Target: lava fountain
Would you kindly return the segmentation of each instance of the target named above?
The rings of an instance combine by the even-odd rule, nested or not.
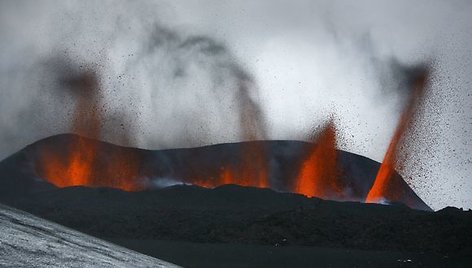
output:
[[[269,178],[267,149],[264,142],[267,138],[265,127],[264,119],[257,103],[253,101],[249,94],[249,89],[253,87],[250,77],[241,77],[243,78],[239,86],[238,97],[238,107],[240,108],[239,119],[239,124],[241,132],[241,139],[248,142],[243,142],[238,152],[238,161],[235,163],[230,163],[220,168],[219,176],[216,178],[192,179],[189,180],[190,183],[204,187],[211,188],[226,184],[235,184],[243,186],[249,186],[262,188],[266,188],[270,187]]]
[[[102,124],[105,116],[99,82],[95,72],[87,71],[74,78],[65,80],[65,85],[70,89],[76,101],[70,131],[82,135],[71,138],[60,147],[42,149],[36,164],[38,174],[47,181],[59,187],[77,186],[108,187],[129,191],[137,191],[151,187],[145,178],[142,167],[145,162],[144,156],[136,149],[122,147],[111,149],[109,144],[99,141],[102,133]],[[267,188],[272,186],[269,176],[269,158],[264,123],[258,107],[249,96],[246,85],[242,85],[240,92],[240,117],[241,137],[246,141],[234,152],[237,156],[219,162],[221,166],[187,166],[191,172],[177,179],[183,182],[211,188],[226,184]],[[295,164],[293,175],[286,179],[291,182],[283,189],[279,189],[314,197],[326,199],[345,200],[346,186],[338,166],[338,153],[336,149],[336,126],[331,118],[317,135],[313,143],[308,145],[300,163]],[[396,174],[394,169],[397,159],[398,145],[413,117],[424,91],[426,80],[426,72],[414,79],[412,91],[377,176],[365,200],[367,202],[375,202],[385,198],[391,201],[401,200],[399,184],[392,183],[392,177]]]
[[[427,81],[427,71],[423,71],[414,77],[412,85],[412,89],[405,107],[401,115],[397,126],[389,145],[374,182],[364,202],[375,203],[383,200],[394,201],[398,201],[401,197],[400,189],[393,187],[394,183],[392,182],[396,174],[395,168],[397,164],[400,145],[402,139],[407,133],[409,127],[414,120],[415,113],[424,95]]]
[[[68,142],[60,152],[53,150],[41,150],[37,166],[38,173],[47,181],[59,187],[78,186],[111,187],[129,191],[140,190],[143,186],[138,178],[140,163],[139,155],[130,150],[123,149],[107,155],[103,144],[98,141],[101,133],[101,126],[104,115],[102,111],[102,104],[99,87],[99,82],[95,73],[91,71],[86,71],[80,75],[63,81],[71,91],[76,100],[71,131],[85,136],[79,136]]]
[[[269,187],[267,155],[266,149],[263,142],[246,143],[241,149],[240,156],[241,157],[238,169],[240,171],[235,174],[233,168],[231,175],[227,171],[223,172],[223,179],[227,181],[236,178],[236,183],[244,186],[265,187]],[[243,139],[246,140],[253,141],[267,138],[265,128],[265,124],[258,106],[251,98],[249,95],[249,89],[251,85],[247,85],[248,80],[240,85],[239,105],[241,110],[240,113],[240,125],[242,132]]]
[[[303,162],[294,184],[293,192],[303,194],[310,197],[331,198],[342,191],[340,183],[338,182],[336,140],[336,129],[333,121],[331,119],[322,129],[311,147],[308,156]]]

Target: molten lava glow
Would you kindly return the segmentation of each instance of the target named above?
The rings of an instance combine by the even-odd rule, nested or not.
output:
[[[78,136],[70,140],[65,148],[59,148],[60,151],[47,149],[42,152],[38,165],[39,174],[47,181],[59,187],[78,186],[111,187],[129,191],[133,191],[141,189],[140,181],[138,177],[140,164],[140,158],[135,152],[122,149],[114,153],[98,155],[104,145],[97,141],[100,136],[102,116],[100,111],[101,105],[99,93],[98,81],[93,73],[86,73],[80,77],[66,82],[76,91],[77,100],[73,117],[72,131],[86,136],[93,139],[90,139]]]
[[[229,177],[233,179],[234,183],[244,186],[250,186],[264,188],[269,187],[268,183],[267,162],[265,153],[265,149],[263,143],[259,142],[244,144],[241,155],[242,158],[238,170],[240,171],[235,173],[234,170]],[[228,178],[228,175],[223,174]]]
[[[192,184],[207,188],[214,188],[222,185],[231,184],[238,184],[234,174],[233,173],[231,169],[227,168],[222,168],[220,172],[220,173],[219,177],[207,179],[208,178],[202,179],[191,179],[190,182]]]
[[[143,185],[139,184],[138,174],[140,165],[139,157],[133,153],[123,151],[109,155],[107,160],[105,156],[97,157],[97,153],[101,145],[98,141],[92,140],[82,137],[77,137],[67,148],[63,148],[63,152],[46,151],[41,154],[40,167],[39,169],[41,176],[51,183],[59,187],[79,186],[108,187],[116,188],[128,191],[134,191],[142,189]]]
[[[329,198],[337,195],[343,191],[337,180],[337,169],[336,132],[334,124],[331,120],[323,129],[317,138],[310,151],[308,158],[304,160],[300,171],[295,183],[293,191],[301,194],[323,198]]]
[[[221,184],[230,184],[234,182],[234,177],[231,171],[232,170],[227,169],[223,169],[222,173],[220,178]]]
[[[299,173],[295,181],[291,191],[309,196],[314,196],[324,198],[335,198],[341,196],[342,192],[342,186],[338,180],[338,176],[336,142],[336,132],[334,124],[331,120],[324,127],[317,137],[316,141],[309,150],[308,156],[303,162]],[[218,178],[194,180],[190,183],[204,187],[211,188],[226,184],[235,184],[243,186],[248,186],[264,188],[270,187],[268,182],[267,163],[265,152],[264,143],[260,142],[250,142],[244,144],[240,151],[240,161],[232,166],[221,168]]]
[[[231,176],[233,183],[245,186],[261,187],[262,188],[269,187],[268,180],[268,164],[265,143],[256,141],[262,139],[266,139],[265,126],[261,117],[260,111],[249,96],[248,90],[243,88],[241,89],[240,104],[241,109],[240,120],[240,125],[243,140],[254,141],[252,142],[243,144],[240,153],[240,158],[239,165],[230,169],[232,174]]]
[[[407,131],[410,124],[414,119],[416,109],[420,102],[424,94],[425,85],[427,76],[426,73],[422,73],[414,82],[412,91],[408,101],[402,114],[394,134],[392,138],[386,153],[375,180],[366,198],[365,202],[374,203],[385,199],[391,201],[396,201],[400,199],[401,193],[398,189],[391,187],[391,181],[395,173],[395,167],[397,163],[399,144]]]
[[[83,142],[81,137],[77,142],[71,145],[70,152],[74,152],[67,155],[65,159],[61,158],[60,156],[48,151],[42,153],[42,160],[43,164],[41,172],[44,178],[58,187],[62,187],[84,185],[88,185],[90,180],[95,154],[95,149]]]
[[[234,184],[244,186],[249,186],[263,188],[269,188],[268,179],[266,169],[266,161],[262,154],[263,150],[262,148],[258,148],[257,144],[249,143],[249,145],[244,145],[241,151],[239,163],[234,165],[229,165],[220,169],[219,175],[217,178],[203,179],[193,179],[188,182],[196,185],[208,188],[213,188],[227,184]],[[250,152],[254,153],[251,156]]]
[[[190,183],[211,188],[226,184],[235,184],[243,186],[248,186],[264,188],[269,187],[268,172],[268,165],[267,154],[264,142],[256,141],[267,137],[266,136],[260,113],[260,112],[249,96],[247,90],[242,89],[240,101],[241,110],[240,119],[240,124],[242,139],[250,142],[242,143],[239,152],[239,159],[236,163],[232,163],[222,167],[218,178],[214,179],[200,180],[194,180]]]

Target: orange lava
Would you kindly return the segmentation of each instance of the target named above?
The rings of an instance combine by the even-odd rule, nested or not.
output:
[[[71,129],[74,132],[88,137],[78,136],[70,141],[65,148],[46,150],[42,151],[38,166],[39,172],[44,179],[58,187],[79,186],[108,187],[116,188],[128,191],[134,191],[142,188],[137,177],[139,172],[140,162],[139,156],[135,153],[124,148],[113,153],[109,154],[102,153],[99,157],[98,155],[104,145],[98,141],[100,137],[102,117],[98,82],[94,73],[89,72],[74,80],[67,81],[70,86],[74,89],[77,99]]]
[[[49,182],[59,187],[63,187],[83,185],[89,185],[92,172],[92,168],[95,157],[95,148],[91,146],[80,136],[79,140],[70,145],[67,149],[68,152],[64,159],[58,154],[45,150],[41,155],[41,175]]]
[[[214,188],[222,185],[231,184],[238,184],[238,181],[234,178],[236,178],[233,172],[230,168],[221,168],[220,174],[217,178],[213,178],[207,179],[209,178],[201,179],[193,179],[189,182],[192,184],[207,188]]]
[[[219,181],[222,182],[236,184],[244,186],[250,186],[264,188],[269,187],[268,176],[268,162],[266,153],[265,143],[257,141],[266,139],[265,127],[261,113],[257,105],[250,99],[248,89],[241,89],[240,96],[240,126],[242,139],[251,142],[243,143],[239,153],[239,162],[234,166],[229,166],[224,168],[224,172],[220,176]]]
[[[229,177],[237,184],[244,186],[250,186],[262,188],[266,188],[269,187],[268,183],[267,164],[267,160],[266,158],[264,144],[258,141],[244,144],[242,149],[241,156],[241,160],[239,168],[239,172],[235,172],[230,169],[231,174],[224,174],[227,181]]]
[[[218,177],[214,178],[196,179],[189,180],[191,183],[200,186],[208,188],[212,188],[227,184],[234,184],[243,186],[247,186],[263,188],[268,188],[269,186],[267,172],[267,164],[264,153],[265,152],[261,142],[251,142],[243,144],[240,150],[240,158],[238,163],[230,164],[221,168]]]
[[[336,130],[333,122],[329,121],[325,126],[318,136],[310,151],[308,158],[304,160],[298,176],[295,182],[293,192],[299,193],[308,196],[313,196],[321,198],[331,198],[341,192],[342,190],[337,179],[337,163],[336,140]]]
[[[409,126],[414,119],[416,109],[424,95],[426,81],[427,77],[427,73],[423,73],[417,77],[413,84],[413,88],[403,112],[401,116],[384,158],[374,182],[366,198],[365,202],[372,203],[378,202],[382,200],[396,201],[399,200],[401,194],[400,189],[396,189],[392,187],[391,181],[395,173],[395,168],[397,164],[399,147],[401,141],[407,131]]]
[[[228,169],[223,169],[222,173],[220,178],[221,184],[230,184],[234,182],[234,177],[232,171]]]

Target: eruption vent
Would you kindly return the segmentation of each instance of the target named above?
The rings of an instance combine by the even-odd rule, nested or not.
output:
[[[267,157],[264,142],[258,141],[243,143],[239,150],[238,157],[239,159],[234,163],[228,163],[220,168],[219,175],[215,178],[210,178],[206,177],[198,179],[188,179],[187,182],[200,186],[208,188],[212,188],[227,184],[235,184],[243,186],[247,186],[263,188],[269,188],[270,186],[268,178],[267,163]]]
[[[102,105],[98,80],[96,74],[90,70],[78,76],[64,81],[71,90],[72,95],[77,99],[71,127],[71,131],[91,138],[91,139],[80,136],[68,143],[60,152],[48,150],[43,150],[37,166],[39,174],[47,181],[59,187],[78,186],[111,187],[129,191],[138,190],[142,187],[139,183],[138,176],[140,164],[140,158],[131,151],[123,150],[109,154],[104,153],[98,154],[98,152],[106,151],[99,141],[103,119]]]
[[[244,186],[252,186],[264,188],[269,187],[268,180],[267,152],[263,142],[255,142],[246,144],[242,148],[239,170],[241,171],[238,175],[239,177],[236,183]],[[248,91],[249,87],[245,83],[240,85],[240,105],[241,107],[240,122],[243,138],[245,140],[253,141],[258,140],[265,140],[266,138],[265,124],[258,106],[251,98]],[[224,178],[228,180],[228,175],[224,173]],[[230,177],[235,178],[234,174]]]
[[[374,203],[382,200],[395,201],[401,200],[402,193],[400,189],[393,187],[395,185],[393,181],[396,175],[395,168],[398,164],[398,157],[400,145],[403,137],[407,134],[408,128],[415,118],[415,113],[424,95],[427,76],[426,71],[423,71],[415,77],[412,84],[412,89],[403,112],[400,117],[397,127],[388,148],[375,180],[366,198],[365,202]]]
[[[338,177],[336,143],[336,131],[335,126],[332,120],[330,120],[318,135],[313,145],[307,158],[303,162],[298,176],[296,179],[293,192],[299,193],[309,196],[313,196],[321,198],[332,198],[342,192],[341,186],[337,179]]]
[[[249,90],[254,87],[252,80],[248,75],[241,71],[238,71],[239,84],[238,85],[238,93],[239,121],[241,133],[241,139],[245,141],[254,141],[243,143],[238,153],[239,160],[234,163],[231,163],[221,168],[218,178],[191,179],[190,183],[205,187],[212,188],[226,184],[235,184],[243,186],[249,186],[263,188],[270,188],[268,174],[268,162],[267,149],[263,141],[267,139],[264,120],[258,104],[250,98]]]

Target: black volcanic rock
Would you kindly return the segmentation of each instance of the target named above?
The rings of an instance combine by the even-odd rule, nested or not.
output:
[[[14,154],[0,162],[0,199],[11,196],[16,197],[27,195],[29,194],[46,190],[54,189],[57,188],[37,175],[33,161],[31,160],[31,156],[27,148]]]
[[[253,244],[282,246],[286,245],[404,251],[415,252],[434,252],[444,254],[468,252],[472,249],[472,212],[450,209],[434,212],[414,210],[402,205],[386,205],[331,201],[307,197],[297,194],[276,192],[272,190],[232,185],[227,185],[211,189],[188,185],[180,185],[166,188],[139,192],[125,192],[120,190],[105,188],[71,187],[34,193],[25,198],[14,198],[3,201],[10,205],[83,232],[106,239],[169,240],[177,240],[207,243],[226,243]]]
[[[269,183],[271,188],[278,191],[289,192],[302,162],[309,152],[311,143],[296,141],[257,141],[242,143],[231,143],[192,148],[161,150],[152,151],[118,146],[109,143],[86,139],[87,142],[100,144],[97,151],[97,166],[106,167],[113,158],[112,155],[121,155],[132,154],[140,158],[139,176],[145,188],[150,189],[160,185],[167,185],[170,181],[174,183],[191,183],[195,181],[211,180],[220,176],[222,167],[235,167],[240,160],[242,148],[257,143],[263,143],[256,148],[264,148],[267,159]],[[32,144],[15,154],[0,162],[0,197],[8,195],[24,195],[54,187],[41,178],[41,171],[38,165],[44,151],[63,157],[68,153],[67,148],[81,137],[71,134],[63,134],[44,139]],[[334,199],[344,201],[363,201],[372,185],[379,167],[379,163],[364,157],[344,151],[338,150],[338,166],[340,170],[339,178],[344,186],[342,194]],[[412,190],[400,175],[396,174],[391,184],[402,193],[400,200],[394,200],[403,203],[412,208],[423,210],[431,210]]]

